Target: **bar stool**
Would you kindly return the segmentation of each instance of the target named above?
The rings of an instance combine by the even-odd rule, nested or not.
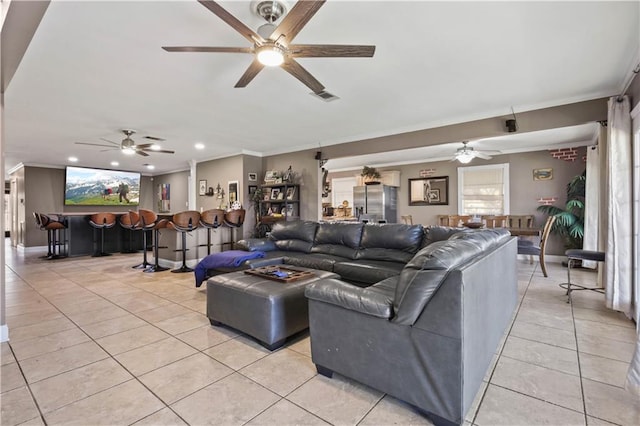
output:
[[[200,225],[207,229],[207,243],[199,245],[199,247],[207,246],[207,254],[210,255],[212,243],[211,242],[211,230],[216,229],[221,226],[224,222],[224,210],[218,209],[213,209],[204,211],[200,215]]]
[[[98,213],[91,216],[89,222],[92,227],[94,227],[94,245],[96,248],[96,250],[92,256],[95,257],[105,256],[109,256],[112,254],[104,252],[104,230],[114,227],[116,223],[116,218],[115,214],[111,213]],[[99,250],[98,252],[97,231],[100,230],[101,237]]]
[[[143,264],[146,263],[146,232],[151,230],[154,231],[154,239],[153,244],[155,263],[142,271],[146,273],[151,273],[164,271],[170,268],[159,266],[159,243],[160,232],[159,230],[167,227],[168,219],[160,219],[156,213],[150,210],[143,209],[139,209],[138,213],[139,213],[141,228],[145,234],[144,238],[145,242],[144,243],[145,247]]]
[[[63,258],[68,256],[66,233],[67,225],[65,221],[45,214],[33,212],[33,213],[37,226],[42,230],[47,231],[48,253],[43,257],[49,260]],[[61,245],[63,247],[63,251],[59,250]]]
[[[122,253],[134,253],[139,251],[133,248],[132,235],[133,237],[134,232],[139,230],[139,215],[135,212],[130,211],[121,215],[118,220],[119,224],[123,229],[128,230],[128,248],[123,248]]]
[[[601,293],[605,292],[604,288],[594,287],[587,287],[579,284],[571,283],[571,269],[577,260],[589,260],[599,262],[605,262],[605,253],[603,252],[578,249],[570,249],[565,252],[565,254],[568,258],[567,273],[567,282],[559,284],[560,287],[567,290],[566,294],[568,295],[567,303],[571,303],[571,292],[577,290],[589,290]]]
[[[182,241],[182,246],[180,250],[182,253],[182,265],[180,268],[171,270],[172,273],[176,273],[193,272],[194,270],[186,266],[186,251],[188,250],[186,246],[186,234],[198,228],[200,220],[200,213],[197,211],[185,211],[174,214],[172,220],[167,225],[167,227],[181,233]]]
[[[231,249],[233,249],[235,242],[234,234],[234,230],[242,226],[244,222],[245,217],[245,213],[246,213],[244,209],[237,209],[225,212],[224,219],[224,224],[231,228],[230,231],[231,241],[226,244],[231,244]]]

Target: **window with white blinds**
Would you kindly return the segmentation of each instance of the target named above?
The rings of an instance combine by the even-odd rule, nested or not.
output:
[[[509,214],[509,163],[501,164],[480,166],[462,167],[458,168],[458,213],[465,215],[502,215]]]

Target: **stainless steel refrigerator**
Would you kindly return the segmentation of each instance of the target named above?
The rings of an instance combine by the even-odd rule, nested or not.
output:
[[[379,184],[377,185],[367,185],[354,187],[353,191],[354,214],[360,220],[366,220],[373,223],[378,223],[383,221],[389,223],[397,223],[397,187]]]

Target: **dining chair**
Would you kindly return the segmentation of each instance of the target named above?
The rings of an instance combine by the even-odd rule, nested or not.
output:
[[[401,219],[404,224],[414,225],[413,224],[413,222],[412,215],[404,215],[400,217],[402,218]]]
[[[482,215],[481,218],[486,228],[505,228],[509,224],[508,215]]]
[[[553,225],[556,219],[556,216],[549,216],[544,226],[540,240],[540,243],[537,247],[532,240],[518,239],[518,243],[517,254],[530,255],[530,263],[534,262],[532,256],[539,256],[539,261],[544,277],[548,277],[544,258],[547,241]]]

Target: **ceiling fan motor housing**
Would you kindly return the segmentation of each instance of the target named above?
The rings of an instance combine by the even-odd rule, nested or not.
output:
[[[284,2],[277,1],[260,1],[252,3],[252,8],[253,12],[264,19],[269,23],[275,23],[279,19],[287,12],[287,8]]]

